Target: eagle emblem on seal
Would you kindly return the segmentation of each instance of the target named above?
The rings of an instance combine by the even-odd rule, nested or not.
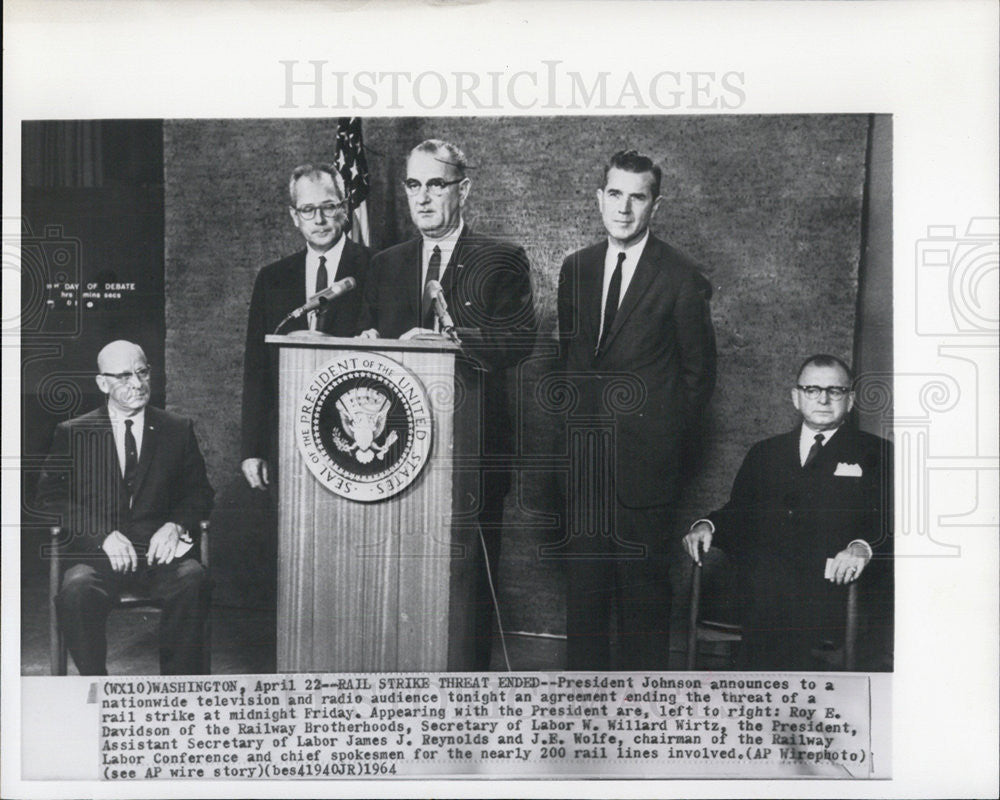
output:
[[[387,451],[399,438],[395,431],[390,432],[380,445],[379,440],[385,432],[387,417],[391,404],[390,398],[377,389],[369,387],[357,387],[345,392],[336,402],[342,428],[346,437],[338,430],[334,429],[332,437],[334,444],[341,452],[353,454],[357,461],[362,464],[368,464],[376,458],[383,460]]]

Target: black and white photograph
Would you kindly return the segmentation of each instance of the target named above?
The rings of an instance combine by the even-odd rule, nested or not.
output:
[[[425,8],[441,25],[375,3],[319,11],[329,21],[373,24],[410,59],[415,39],[461,36],[462,21],[496,26],[498,39],[460,69],[452,56],[405,64],[369,52],[351,62],[307,31],[301,48],[283,34],[254,70],[270,77],[246,103],[214,94],[179,97],[161,72],[162,99],[119,86],[107,98],[53,105],[47,83],[22,77],[5,123],[4,250],[4,742],[17,740],[19,796],[152,796],[195,786],[214,796],[334,796],[367,779],[402,797],[405,778],[424,780],[423,793],[504,791],[504,779],[561,779],[585,796],[629,791],[618,779],[647,779],[642,791],[708,791],[719,796],[764,796],[775,779],[791,793],[835,777],[860,797],[912,789],[915,720],[996,699],[996,673],[970,664],[995,649],[995,624],[975,640],[969,615],[996,622],[996,589],[982,572],[996,567],[997,210],[990,183],[969,168],[974,154],[996,167],[995,139],[950,154],[969,189],[934,206],[920,186],[948,183],[934,156],[948,133],[914,121],[910,95],[870,92],[849,100],[850,77],[831,78],[834,92],[764,101],[768,60],[727,58],[715,44],[706,69],[689,44],[676,55],[585,59],[531,38],[508,64],[487,55],[516,34],[517,4]],[[547,3],[521,15],[528,29],[553,37],[559,25],[594,36],[596,20],[566,20],[570,8],[593,8],[603,20],[695,20],[689,3]],[[921,659],[955,660],[970,641],[968,699],[913,693]],[[893,9],[916,42],[926,29],[896,3],[852,4],[874,43],[883,37],[861,5]],[[223,20],[208,14],[194,38],[209,56]],[[182,16],[171,3],[153,4],[172,39]],[[74,742],[60,758],[42,755],[61,727]],[[60,40],[87,18],[77,10],[52,28]],[[774,20],[778,4],[763,3],[745,19]],[[98,82],[115,51],[85,63]],[[970,2],[962,23],[997,14]],[[850,18],[824,2],[824,6],[838,32]],[[703,21],[739,4],[706,3]],[[997,50],[978,39],[967,60]],[[633,47],[653,41],[652,30],[636,29]],[[977,101],[997,87],[976,76]]]
[[[892,667],[891,406],[891,254],[889,246],[891,119],[874,115],[764,117],[27,121],[22,130],[23,220],[41,270],[22,285],[36,328],[23,333],[24,504],[39,522],[25,525],[22,620],[23,673],[110,675],[293,672],[732,669],[890,671]],[[108,615],[124,596],[164,606],[158,623],[141,612]],[[838,447],[811,451],[825,432]]]

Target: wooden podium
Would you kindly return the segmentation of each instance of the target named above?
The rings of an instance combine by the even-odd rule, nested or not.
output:
[[[456,671],[473,669],[474,576],[482,560],[476,524],[478,500],[479,392],[474,380],[460,379],[455,371],[459,345],[446,340],[348,339],[301,334],[266,337],[267,344],[279,348],[279,510],[277,664],[278,672]]]

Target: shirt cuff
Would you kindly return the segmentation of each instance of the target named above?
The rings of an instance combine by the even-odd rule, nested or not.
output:
[[[711,520],[706,518],[702,518],[695,521],[691,526],[690,530],[693,530],[693,528],[701,523],[705,523],[711,528],[710,533],[714,535],[716,530],[714,524]]]
[[[848,544],[848,548],[856,544],[860,545],[864,548],[866,555],[865,554],[866,560],[871,560],[873,556],[873,551],[870,545],[867,541],[860,539],[855,539]]]

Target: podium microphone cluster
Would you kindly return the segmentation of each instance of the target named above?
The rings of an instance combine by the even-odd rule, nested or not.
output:
[[[287,315],[275,329],[276,333],[289,322],[302,316],[307,313],[321,308],[335,299],[355,289],[357,284],[354,277],[346,277],[309,297],[305,303]]]
[[[453,337],[455,336],[455,328],[454,323],[449,313],[447,303],[444,297],[443,287],[439,281],[435,280],[427,281],[425,290],[430,300],[432,301],[435,314],[440,323],[441,331],[446,334]]]

